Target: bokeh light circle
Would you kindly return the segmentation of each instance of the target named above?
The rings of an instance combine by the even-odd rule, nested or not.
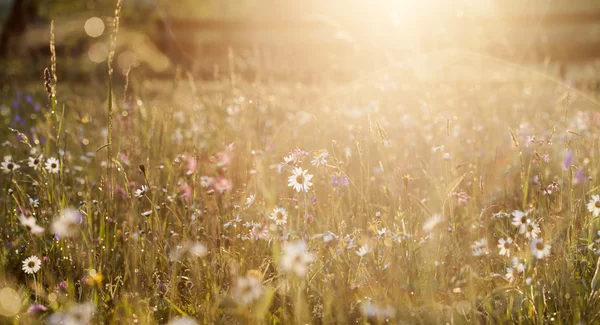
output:
[[[91,17],[85,22],[84,29],[88,36],[93,37],[98,37],[102,35],[104,31],[105,27],[105,25],[101,18],[95,17]]]

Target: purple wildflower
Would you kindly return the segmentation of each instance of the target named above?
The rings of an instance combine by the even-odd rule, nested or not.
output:
[[[572,165],[573,161],[573,155],[572,151],[567,151],[564,158],[563,162],[563,166],[562,166],[564,170],[568,170]]]

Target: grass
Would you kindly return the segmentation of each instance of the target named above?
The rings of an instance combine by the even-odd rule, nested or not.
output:
[[[598,134],[600,118],[596,95],[571,88],[543,73],[481,57],[473,67],[483,78],[492,71],[478,70],[482,65],[503,67],[505,78],[520,76],[517,82],[427,82],[407,76],[405,66],[376,69],[348,84],[326,80],[306,84],[291,80],[277,81],[264,77],[251,82],[243,79],[232,63],[226,73],[212,81],[195,81],[191,75],[170,81],[149,79],[135,69],[128,72],[126,86],[119,88],[117,74],[108,77],[105,84],[78,85],[58,82],[61,59],[37,84],[24,83],[4,91],[0,105],[3,160],[0,180],[3,221],[0,255],[0,315],[3,323],[153,323],[328,324],[368,323],[415,324],[543,324],[592,324],[599,321],[598,293],[600,226],[594,195],[598,195]],[[39,258],[40,266],[22,264],[30,255]],[[432,64],[431,58],[409,64],[423,66]]]

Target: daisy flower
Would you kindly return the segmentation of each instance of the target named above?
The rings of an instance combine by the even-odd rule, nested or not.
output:
[[[250,194],[248,198],[247,198],[245,203],[246,207],[249,207],[254,203],[256,195],[254,194],[251,195]]]
[[[275,207],[269,218],[274,221],[277,225],[285,225],[287,222],[288,213],[284,208],[280,207]]]
[[[37,157],[29,157],[28,160],[28,166],[32,168],[37,171],[40,167],[42,162],[42,159],[43,155],[41,155]]]
[[[144,185],[142,185],[141,188],[136,190],[135,192],[135,196],[138,198],[142,198],[149,190],[148,186]]]
[[[39,199],[34,199],[30,197],[29,200],[30,205],[34,207],[34,208],[38,208],[39,206]]]
[[[62,213],[54,221],[52,225],[53,231],[56,234],[60,237],[74,237],[77,233],[77,226],[82,223],[82,218],[81,214],[78,209],[72,208],[67,208],[60,212]]]
[[[314,156],[312,161],[311,162],[312,165],[316,167],[318,167],[322,165],[325,165],[327,162],[326,158],[328,157],[328,152],[326,151],[321,151],[321,152],[315,155]]]
[[[423,226],[423,230],[426,232],[431,232],[443,219],[443,215],[441,214],[434,214],[432,217],[427,220]]]
[[[519,273],[524,273],[526,268],[526,266],[525,261],[516,257],[513,257],[512,262],[512,267]]]
[[[23,215],[19,215],[19,219],[22,225],[28,228],[31,233],[35,235],[39,235],[43,234],[44,230],[44,228],[37,225],[36,220],[34,217],[27,217]]]
[[[51,315],[46,319],[46,322],[51,325],[66,324],[88,324],[92,321],[96,308],[92,302],[71,306],[67,311],[57,311]]]
[[[280,264],[282,269],[286,272],[292,272],[296,274],[301,277],[305,276],[307,272],[308,265],[313,262],[315,258],[313,254],[308,251],[308,247],[305,241],[300,240],[292,243],[284,243],[282,249],[283,254],[281,258]]]
[[[505,278],[510,282],[512,282],[513,281],[515,277],[514,273],[514,269],[512,268],[507,268],[506,271]]]
[[[498,241],[498,247],[500,250],[499,255],[504,255],[508,257],[510,257],[510,250],[512,246],[513,242],[513,239],[509,237],[505,239],[504,238],[500,238]]]
[[[521,234],[525,233],[527,226],[528,221],[529,221],[527,217],[528,213],[529,212],[524,212],[519,210],[515,210],[512,214],[513,218],[512,221],[512,225],[518,228],[520,234]]]
[[[296,160],[296,158],[294,154],[293,153],[289,155],[284,157],[284,164],[290,165],[290,166],[295,164]]]
[[[526,238],[529,239],[537,238],[541,230],[537,222],[528,220],[528,224],[527,222],[525,233],[524,233]]]
[[[587,207],[588,211],[592,213],[594,217],[600,216],[600,195],[593,195],[591,200],[588,202]]]
[[[240,304],[245,306],[249,305],[260,298],[264,290],[259,275],[250,275],[245,277],[237,277],[235,284],[232,290],[232,295]]]
[[[14,162],[12,161],[12,157],[10,156],[4,156],[4,160],[1,164],[0,162],[0,169],[6,174],[14,172],[20,168],[20,166]]]
[[[474,242],[471,246],[473,250],[473,256],[477,257],[480,256],[488,254],[487,245],[487,238],[483,238],[479,240]]]
[[[551,249],[549,245],[544,243],[542,239],[535,238],[531,240],[531,242],[530,246],[532,254],[538,259],[542,259],[550,255],[550,249]]]
[[[314,175],[307,174],[307,170],[303,170],[300,166],[293,169],[293,175],[288,177],[288,186],[294,188],[298,192],[307,192],[312,184],[310,181]]]
[[[365,245],[363,245],[356,251],[356,255],[360,256],[358,257],[363,257],[366,255],[371,253],[372,251],[372,250],[369,246]]]
[[[26,259],[23,262],[22,270],[26,273],[29,274],[34,274],[38,272],[40,270],[41,266],[41,260],[36,256],[31,256]]]
[[[186,317],[178,316],[180,317],[175,317],[168,322],[167,325],[196,325],[198,324],[196,320],[190,317]]]
[[[59,160],[53,157],[49,157],[51,158],[48,158],[45,164],[45,169],[49,172],[55,174],[56,174],[59,172],[60,166]]]
[[[202,243],[193,241],[187,241],[179,245],[178,244],[171,256],[172,260],[180,260],[186,257],[196,257],[200,258],[205,257],[208,253],[208,249],[206,245]]]

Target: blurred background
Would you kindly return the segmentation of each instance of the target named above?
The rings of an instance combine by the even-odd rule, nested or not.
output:
[[[312,81],[326,76],[345,82],[367,72],[384,70],[392,66],[411,66],[405,72],[407,78],[459,80],[481,79],[502,80],[502,70],[492,68],[497,60],[538,67],[548,74],[575,82],[594,82],[600,50],[600,1],[587,0],[569,1],[534,0],[459,0],[455,1],[361,0],[236,0],[124,0],[116,56],[117,70],[122,73],[130,67],[150,76],[170,78],[179,72],[191,73],[196,78],[210,79],[233,69],[243,77],[251,80],[264,77]],[[75,81],[99,79],[105,76],[116,1],[94,0],[0,0],[0,58],[1,62],[0,77],[3,84],[26,77],[39,77],[43,68],[49,64],[50,21],[54,20],[60,80]]]

